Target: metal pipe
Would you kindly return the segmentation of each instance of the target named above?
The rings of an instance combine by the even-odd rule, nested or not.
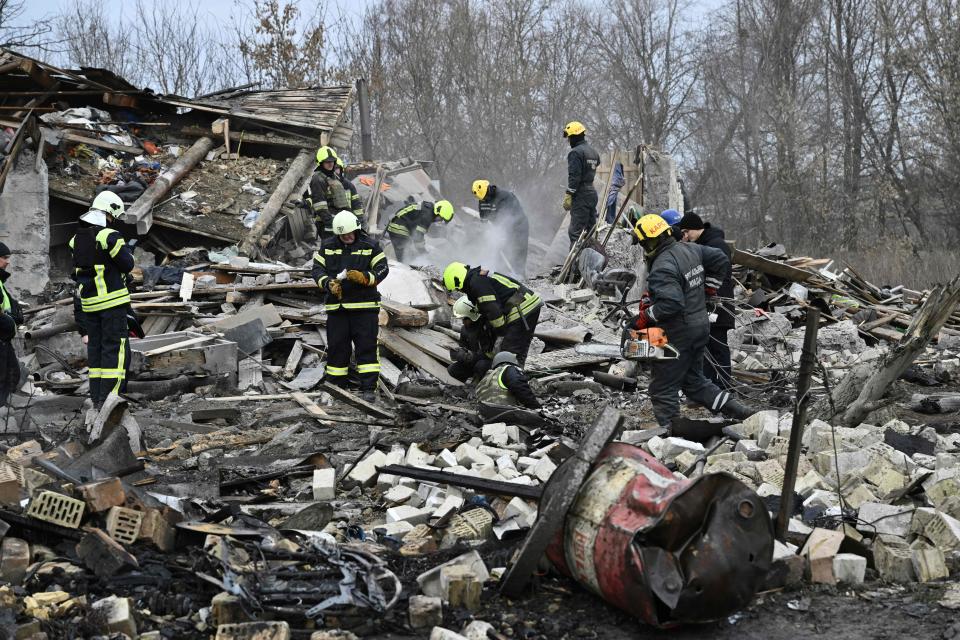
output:
[[[76,329],[78,326],[74,319],[69,321],[46,326],[36,330],[24,332],[24,338],[28,340],[35,340],[45,338]]]
[[[358,105],[360,113],[361,145],[361,157],[363,161],[373,161],[373,155],[372,136],[370,122],[370,112],[367,81],[363,78],[358,78],[356,82],[358,94]]]
[[[820,311],[810,306],[807,310],[807,318],[798,379],[796,403],[791,430],[778,518],[776,522],[775,535],[778,540],[784,540],[793,508],[793,498],[801,446],[802,431],[806,421],[810,384],[816,360],[817,337]]]

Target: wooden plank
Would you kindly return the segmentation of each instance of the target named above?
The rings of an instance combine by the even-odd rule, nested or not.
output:
[[[300,340],[296,340],[287,359],[283,369],[282,374],[285,379],[290,380],[295,377],[296,371],[304,352],[303,344]]]
[[[423,398],[419,398],[398,394],[394,394],[394,400],[416,405],[434,407],[453,412],[471,416],[478,416],[477,411],[464,408],[459,406],[442,403],[437,402]]]
[[[411,306],[386,299],[381,299],[381,307],[388,313],[390,320],[390,326],[403,327],[419,327],[426,326],[429,321],[429,317],[428,312]]]
[[[323,381],[320,386],[331,395],[359,408],[370,415],[389,420],[394,420],[394,414],[372,403],[366,401],[352,393],[335,385]]]
[[[200,336],[153,349],[143,353],[143,357],[150,357],[163,354],[213,340],[217,336]]]
[[[322,424],[330,426],[333,423],[324,419],[327,415],[326,412],[317,405],[303,392],[292,392],[289,396],[304,408],[310,416],[314,418]]]
[[[63,140],[71,142],[90,145],[115,151],[137,155],[141,155],[145,152],[141,147],[137,147],[113,143],[103,140],[89,137],[67,132],[59,131],[52,134],[57,135]]]
[[[397,333],[403,338],[429,355],[435,358],[446,365],[450,365],[453,361],[449,353],[449,349],[440,346],[428,335],[424,332],[407,329],[398,329]]]
[[[438,362],[398,335],[391,329],[385,327],[380,329],[379,340],[385,347],[398,356],[422,371],[427,373],[445,384],[453,386],[463,386],[462,382],[450,376],[445,367]]]
[[[733,251],[733,263],[766,273],[783,279],[798,282],[805,282],[815,275],[811,272],[796,268],[783,263],[770,260],[757,255],[734,248]]]
[[[525,364],[526,372],[543,371],[550,371],[558,369],[573,368],[588,365],[598,364],[610,360],[610,357],[582,354],[578,354],[574,348],[556,350],[551,352],[529,356]]]
[[[380,374],[381,380],[386,382],[390,386],[394,388],[398,385],[402,374],[400,370],[393,362],[386,358],[380,358],[381,369]]]

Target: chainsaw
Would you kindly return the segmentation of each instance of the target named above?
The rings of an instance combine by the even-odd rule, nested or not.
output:
[[[639,361],[670,360],[679,358],[679,353],[672,345],[668,344],[666,335],[662,329],[655,327],[639,330],[629,330],[621,345],[592,342],[583,343],[576,345],[575,350],[577,354],[599,356]]]

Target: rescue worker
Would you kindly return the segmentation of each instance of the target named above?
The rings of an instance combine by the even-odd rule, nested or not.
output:
[[[127,276],[134,267],[134,258],[122,235],[108,226],[124,211],[124,204],[118,195],[109,191],[104,191],[96,196],[89,211],[81,216],[78,230],[68,243],[72,253],[74,270],[73,278],[77,283],[77,297],[75,301],[75,314],[83,340],[87,345],[90,397],[96,410],[101,408],[108,395],[123,392],[130,353],[127,315],[130,307],[130,297],[127,287]]]
[[[316,153],[317,165],[310,182],[308,193],[304,198],[313,213],[318,236],[322,241],[332,236],[332,219],[340,211],[352,211],[349,194],[335,171],[338,159],[335,151],[330,146],[321,146]]]
[[[419,204],[413,203],[408,204],[399,210],[392,218],[386,228],[399,261],[406,262],[413,259],[426,251],[425,236],[432,224],[438,220],[446,224],[450,222],[454,214],[454,206],[447,200],[441,200],[435,203],[426,201]]]
[[[519,282],[502,274],[485,270],[478,266],[472,268],[460,262],[451,262],[445,269],[443,275],[445,287],[450,291],[462,291],[490,325],[496,335],[502,337],[500,350],[515,354],[521,367],[525,362],[542,307],[541,297]]]
[[[21,309],[18,303],[6,288],[6,283],[11,274],[6,270],[10,264],[11,251],[5,243],[0,242],[0,408],[6,407],[9,396],[20,386],[21,370],[12,342],[17,332],[17,325],[22,324],[24,320]]]
[[[493,225],[503,245],[501,260],[505,260],[505,268],[518,277],[525,277],[529,238],[529,221],[517,196],[511,192],[492,184],[487,180],[482,179],[472,182],[472,192],[478,200],[478,208],[481,219]]]
[[[378,346],[378,315],[380,307],[380,295],[376,287],[388,276],[388,261],[379,244],[362,230],[356,216],[350,211],[341,211],[332,220],[333,235],[324,240],[320,248],[314,255],[311,277],[325,293],[327,352],[326,375],[331,383],[343,387],[347,385],[352,351],[355,361],[360,391],[364,400],[374,402],[380,369]]]
[[[490,368],[494,354],[496,336],[489,324],[481,316],[475,305],[466,296],[462,296],[454,303],[452,311],[454,316],[463,322],[459,338],[459,348],[449,350],[453,361],[448,367],[448,373],[455,379],[465,382],[471,378],[478,382]]]
[[[357,188],[353,182],[344,176],[344,172],[345,166],[343,160],[338,156],[336,159],[336,174],[346,190],[351,210],[357,217],[361,224],[362,229],[364,225],[364,212],[361,199]]]
[[[670,233],[670,227],[660,215],[648,214],[639,219],[634,230],[644,250],[649,273],[647,282],[649,297],[641,301],[639,314],[628,323],[627,329],[640,330],[655,326],[664,330],[668,342],[679,352],[676,359],[653,360],[652,365],[652,381],[648,389],[656,419],[660,426],[670,429],[672,420],[679,414],[678,392],[682,389],[687,397],[716,413],[720,412],[738,419],[744,419],[756,412],[742,404],[727,391],[721,390],[702,374],[703,355],[710,333],[704,290],[715,291],[730,268],[730,263],[722,251],[695,244],[677,242]]]
[[[722,389],[732,389],[731,357],[728,342],[728,331],[735,327],[735,312],[732,303],[734,292],[732,276],[732,267],[727,267],[717,292],[718,300],[711,301],[708,297],[708,304],[717,318],[710,324],[710,339],[707,346],[708,359],[704,366],[705,375],[715,384]],[[725,235],[722,229],[705,222],[695,213],[691,211],[685,214],[679,224],[679,229],[683,240],[718,249],[724,252],[730,262],[732,260],[732,252],[725,240]]]
[[[572,248],[575,244],[583,231],[590,231],[596,223],[598,195],[593,185],[596,171],[600,163],[600,157],[597,151],[585,141],[586,130],[583,124],[577,121],[571,121],[563,128],[563,136],[568,139],[571,148],[567,155],[568,175],[567,189],[563,197],[562,205],[564,210],[570,212],[570,221],[568,229],[568,237]]]
[[[541,404],[529,386],[529,382],[514,353],[502,350],[494,357],[491,367],[478,384],[476,392],[480,407],[480,414],[484,419],[497,418],[504,415],[505,410],[521,407],[533,410],[540,410]]]

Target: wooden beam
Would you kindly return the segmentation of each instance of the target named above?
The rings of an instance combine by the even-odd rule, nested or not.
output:
[[[366,401],[352,393],[335,385],[325,382],[321,382],[320,387],[331,395],[352,405],[359,408],[370,415],[388,420],[392,420],[395,418],[394,414],[372,403]]]
[[[814,273],[793,267],[783,263],[766,259],[760,256],[734,248],[733,251],[733,263],[741,265],[783,279],[798,282],[805,282],[815,275]]]
[[[381,306],[388,314],[390,318],[390,326],[405,327],[419,327],[426,326],[429,321],[429,316],[427,312],[423,310],[387,299],[381,300]]]
[[[202,160],[214,145],[212,138],[204,137],[198,140],[168,169],[162,172],[140,197],[127,209],[124,215],[124,222],[137,225],[137,233],[144,236],[152,225],[152,208],[157,203],[195,166]]]
[[[296,188],[303,177],[312,173],[314,164],[314,157],[309,151],[303,150],[295,158],[267,202],[263,207],[256,222],[239,246],[239,254],[244,255],[250,255],[258,253],[264,246],[261,242],[261,237],[269,225],[273,222],[281,208]]]
[[[303,392],[294,392],[288,395],[299,404],[315,419],[322,424],[329,426],[333,423],[325,419],[327,416],[326,412],[317,405]]]
[[[379,333],[379,341],[390,351],[419,369],[429,374],[445,384],[452,386],[463,386],[462,382],[450,376],[445,367],[412,344],[403,339],[391,329],[382,327]]]

